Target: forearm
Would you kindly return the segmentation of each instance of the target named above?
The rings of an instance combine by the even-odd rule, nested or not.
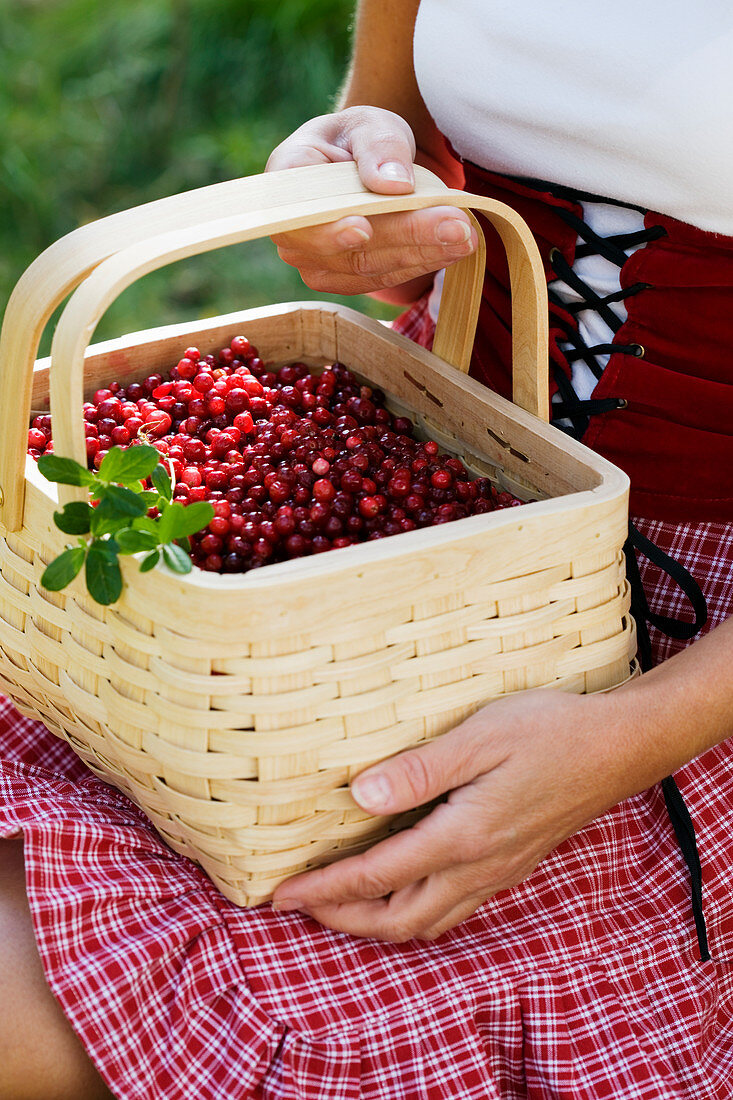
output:
[[[618,690],[596,698],[609,724],[610,734],[607,745],[602,749],[611,782],[616,784],[620,799],[647,788],[707,750],[733,735],[733,618],[706,636],[636,680]]]
[[[415,161],[433,171],[451,187],[463,187],[464,178],[461,163],[452,156],[425,105],[416,82],[413,59],[413,35],[419,0],[361,0],[357,7],[353,53],[350,69],[339,98],[339,110],[350,106],[369,105],[393,111],[407,121],[414,133],[417,149]]]
[[[361,0],[357,8],[352,62],[338,102],[339,109],[361,105],[377,106],[394,112],[406,120],[412,129],[416,143],[415,163],[428,168],[440,177],[449,187],[462,188],[464,183],[463,171],[459,161],[452,156],[426,108],[416,81],[413,60],[413,35],[419,0]],[[375,292],[372,296],[390,304],[405,305],[417,300],[432,284],[433,274]]]

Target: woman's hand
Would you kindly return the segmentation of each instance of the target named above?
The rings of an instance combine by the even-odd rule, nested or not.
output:
[[[437,207],[419,211],[363,217],[349,216],[329,224],[273,236],[281,259],[298,269],[307,286],[321,292],[341,294],[372,293],[399,286],[402,291],[379,296],[405,301],[415,300],[430,284],[432,273],[470,254],[477,245],[477,238],[466,213],[453,207]],[[363,184],[372,191],[389,195],[410,193],[414,187],[415,143],[411,129],[399,115],[382,108],[359,106],[315,118],[304,124],[274,150],[266,165],[267,172],[313,164],[354,160]]]
[[[356,935],[397,942],[413,938],[432,940],[470,915],[489,897],[522,881],[552,849],[611,806],[662,777],[645,775],[626,723],[619,720],[619,702],[610,695],[578,696],[551,690],[534,690],[502,698],[488,705],[447,734],[422,747],[405,752],[365,771],[352,783],[352,795],[363,808],[375,814],[401,813],[450,791],[449,796],[413,827],[382,841],[367,852],[285,881],[274,894],[275,909],[300,909],[331,928]]]

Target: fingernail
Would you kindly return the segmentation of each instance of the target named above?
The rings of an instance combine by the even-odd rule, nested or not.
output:
[[[435,231],[437,240],[445,244],[464,244],[469,240],[471,233],[470,226],[465,222],[458,219],[447,219],[438,224]]]
[[[355,226],[349,226],[337,235],[337,243],[343,247],[349,249],[361,246],[367,242],[370,238],[367,232]]]
[[[402,163],[396,162],[385,162],[378,166],[377,170],[382,178],[391,182],[407,183],[412,184],[413,180],[411,172]]]
[[[292,911],[296,910],[300,907],[300,903],[296,900],[291,898],[283,898],[272,902],[272,909],[275,911]]]
[[[391,784],[384,775],[366,775],[356,779],[351,787],[352,796],[363,809],[373,813],[382,812],[387,808],[391,797]]]

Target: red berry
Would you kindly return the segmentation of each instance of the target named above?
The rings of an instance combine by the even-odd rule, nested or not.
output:
[[[178,363],[177,366],[178,378],[187,380],[193,379],[197,371],[197,362],[193,359],[185,355]]]
[[[172,423],[171,416],[163,410],[157,410],[146,416],[144,426],[146,431],[155,436],[160,437],[170,430]]]
[[[231,340],[230,347],[232,352],[237,356],[243,358],[253,358],[256,354],[256,350],[245,336],[236,336]]]
[[[193,388],[199,393],[204,394],[209,392],[213,387],[215,383],[212,375],[208,372],[200,371],[193,380]]]
[[[313,494],[316,500],[323,503],[331,502],[336,494],[336,489],[330,481],[324,478],[316,481],[313,486]]]
[[[453,484],[453,474],[448,470],[442,469],[434,472],[431,476],[431,484],[434,488],[443,489],[449,489]]]
[[[360,500],[358,505],[359,511],[364,518],[372,518],[378,514],[380,510],[379,500],[373,496],[365,496]]]
[[[204,478],[197,466],[186,466],[182,474],[180,474],[180,481],[181,481],[190,488],[193,488],[204,483]]]
[[[212,534],[220,538],[224,537],[229,531],[230,527],[229,520],[221,516],[215,515],[209,524],[209,529]]]
[[[149,376],[142,383],[144,389],[146,393],[150,394],[162,383],[163,379],[161,374],[156,373]]]
[[[39,429],[35,428],[31,428],[28,432],[28,446],[41,450],[45,448],[47,442],[45,433]]]
[[[262,397],[264,393],[264,388],[259,380],[253,377],[245,377],[243,380],[243,387],[244,389],[250,397]]]

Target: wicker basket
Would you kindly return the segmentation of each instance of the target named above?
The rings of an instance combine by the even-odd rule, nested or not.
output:
[[[628,678],[636,646],[621,549],[627,528],[627,479],[623,473],[547,424],[545,282],[536,247],[520,218],[499,203],[447,189],[429,173],[420,171],[413,196],[387,197],[365,193],[351,164],[302,169],[227,183],[138,208],[80,229],[45,252],[23,276],[8,306],[1,341],[0,405],[4,420],[0,451],[0,685],[24,713],[41,719],[97,773],[137,801],[172,848],[198,861],[226,896],[241,906],[263,902],[280,881],[303,869],[358,850],[406,821],[370,817],[356,806],[348,790],[349,781],[369,763],[439,735],[492,697],[541,685],[577,692],[608,689]],[[174,362],[186,342],[212,351],[242,330],[271,362],[301,360],[315,366],[339,359],[388,393],[390,402],[474,469],[534,503],[262,569],[244,576],[140,572],[125,558],[123,597],[109,609],[92,602],[79,578],[61,594],[42,590],[38,577],[65,542],[52,520],[57,495],[24,452],[30,409],[52,408],[56,451],[83,461],[82,396],[115,378],[130,382]],[[515,405],[496,396],[465,376],[478,307],[484,255],[472,256],[449,270],[435,347],[431,354],[352,310],[328,304],[290,304],[140,333],[87,348],[99,316],[124,287],[154,268],[201,251],[353,213],[414,209],[438,203],[483,210],[496,227],[509,254],[514,304]],[[54,307],[79,283],[57,327],[50,360],[34,363],[39,337]],[[81,491],[60,486],[62,504]]]

